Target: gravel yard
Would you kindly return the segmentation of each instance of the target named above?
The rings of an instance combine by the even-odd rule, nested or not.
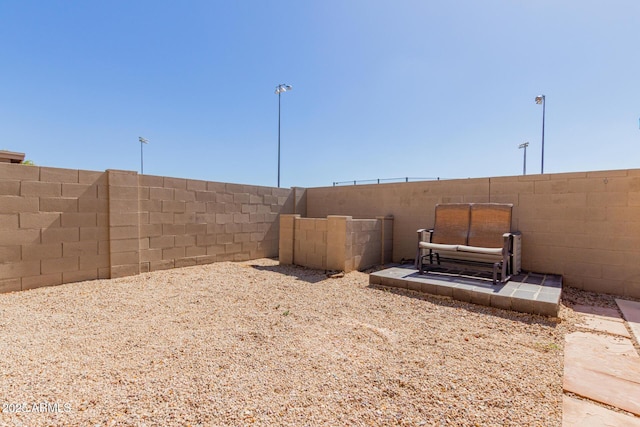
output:
[[[412,293],[368,286],[368,274],[356,272],[330,279],[321,271],[278,265],[277,261],[265,259],[238,263],[220,263],[149,273],[127,278],[85,282],[0,295],[0,381],[1,425],[46,426],[142,425],[151,426],[245,426],[366,426],[370,425],[561,426],[563,343],[574,313],[563,305],[558,320],[506,311]]]

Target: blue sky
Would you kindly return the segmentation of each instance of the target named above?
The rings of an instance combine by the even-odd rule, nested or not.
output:
[[[634,168],[640,167],[640,2],[636,0],[536,0],[380,1],[336,0],[310,1],[62,1],[0,0],[0,38],[2,57],[0,79],[0,149],[23,152],[38,165],[103,171],[107,169],[140,170],[140,135],[151,141],[144,148],[144,171],[148,174],[273,186],[277,185],[277,142],[278,96],[273,93],[279,82],[293,85],[293,91],[282,94],[281,186],[329,186],[335,181],[401,177],[463,178],[522,174],[523,153],[517,146],[528,140],[527,173],[540,173],[542,108],[534,102],[535,95],[546,94],[545,173]]]

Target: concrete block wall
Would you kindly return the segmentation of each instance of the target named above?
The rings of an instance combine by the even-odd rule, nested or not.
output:
[[[282,211],[293,212],[292,190],[275,188],[144,175],[139,176],[140,227],[140,265],[143,272],[221,261],[240,261],[265,257],[274,257],[278,255],[279,222],[277,217]]]
[[[295,218],[294,245],[294,264],[319,269],[327,269],[327,246],[328,224],[327,219],[307,218]]]
[[[351,243],[351,239],[347,239],[347,222],[353,219],[349,216],[328,215],[326,219],[327,223],[327,269],[341,271],[350,271],[349,268],[353,268],[349,261],[353,255],[349,252],[347,248]]]
[[[2,163],[0,167],[0,292],[8,292],[77,281],[128,276],[154,270],[227,260],[243,260],[278,256],[279,221],[278,214],[295,212],[293,190],[142,175],[129,171],[110,170],[98,172],[40,167]]]
[[[348,216],[329,216],[325,218],[303,218],[299,215],[281,215],[280,222],[279,260],[281,264],[294,264],[319,269],[344,271],[348,272],[354,270],[363,269],[386,262],[391,260],[392,225],[393,218],[361,219],[354,219]]]
[[[309,246],[304,249],[315,265],[326,263],[328,269],[362,268],[362,250],[356,246],[367,242],[347,238],[347,220],[393,216],[392,226],[386,223],[381,243],[386,257],[392,253],[394,262],[411,259],[415,256],[416,230],[433,226],[435,204],[450,202],[505,202],[514,204],[513,229],[523,232],[522,261],[524,270],[562,274],[567,285],[594,291],[640,298],[640,170],[623,170],[338,187],[282,189],[142,175],[129,171],[96,172],[2,163],[0,167],[0,292],[92,279],[125,276],[153,270],[226,260],[239,260],[280,255],[281,262],[294,259],[295,217],[278,219],[279,213],[298,214],[314,218],[326,218],[326,241],[314,243],[312,256]],[[315,225],[312,234],[325,233]],[[324,259],[317,256],[326,244]],[[351,267],[339,263],[352,259]]]
[[[0,292],[16,291],[63,283],[109,277],[108,189],[106,175],[100,172],[60,169],[13,164],[0,164]]]
[[[463,202],[491,202],[510,203],[514,204],[512,229],[522,232],[522,263],[524,270],[560,274],[567,285],[593,291],[640,298],[640,170],[621,170],[471,179],[354,186],[311,188],[306,190],[307,216],[320,217],[331,215],[350,215],[356,218],[369,218],[385,215],[394,215],[393,261],[414,259],[417,241],[416,229],[433,227],[436,203]]]
[[[347,271],[356,270],[362,270],[375,265],[381,265],[392,260],[392,248],[393,240],[392,236],[393,218],[389,217],[379,217],[375,219],[352,219],[347,222],[346,239],[345,268]]]
[[[280,264],[289,265],[294,264],[295,229],[295,221],[302,216],[299,214],[280,214],[279,241],[279,246],[278,255]]]
[[[496,178],[491,180],[492,201],[506,201],[515,200],[514,215],[517,220],[517,226],[523,236],[523,269],[561,274],[568,285],[587,290],[640,298],[640,170],[620,170],[595,172],[540,175],[518,179],[514,177]]]
[[[130,171],[109,170],[106,172],[108,185],[109,205],[108,225],[109,235],[110,277],[114,278],[135,275],[141,272],[139,259],[140,253],[139,239],[140,217],[144,215],[139,209],[138,196],[138,173]]]

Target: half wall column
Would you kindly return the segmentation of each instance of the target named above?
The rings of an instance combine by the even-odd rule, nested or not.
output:
[[[352,267],[351,250],[351,235],[347,236],[347,223],[353,218],[350,216],[344,216],[330,215],[326,217],[328,222],[327,229],[327,269],[339,271],[351,271]],[[349,259],[346,258],[348,253]]]
[[[294,264],[295,238],[295,222],[300,218],[300,214],[280,214],[279,255],[279,260],[280,264],[289,265]]]

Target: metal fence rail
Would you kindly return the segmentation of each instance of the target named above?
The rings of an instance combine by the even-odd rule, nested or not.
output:
[[[387,182],[400,182],[421,181],[436,180],[440,180],[440,177],[402,177],[398,178],[389,178],[361,180],[342,181],[338,182],[333,182],[333,186],[346,185],[371,184],[379,184]]]

